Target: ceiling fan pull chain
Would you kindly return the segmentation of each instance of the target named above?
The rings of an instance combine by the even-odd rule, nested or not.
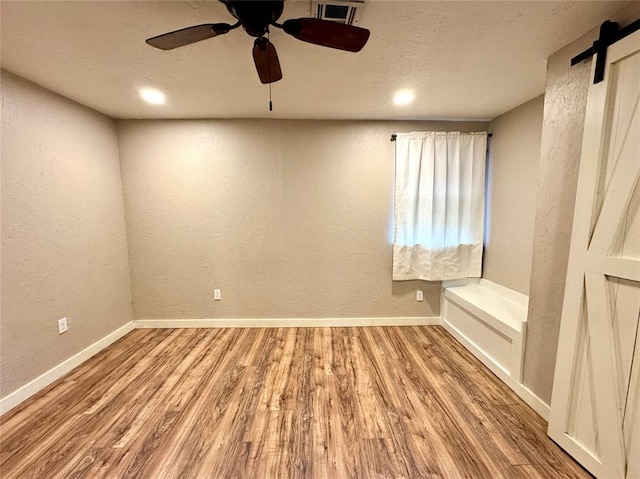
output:
[[[273,111],[272,98],[272,82],[269,82],[269,112]],[[271,73],[271,59],[270,50],[268,53],[268,64],[269,70]],[[268,26],[267,29],[267,39],[270,43],[270,32]]]

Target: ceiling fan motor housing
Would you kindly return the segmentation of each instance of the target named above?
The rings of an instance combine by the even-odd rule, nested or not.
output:
[[[277,21],[283,12],[284,4],[284,0],[276,1],[253,1],[231,0],[219,0],[225,4],[230,13],[241,22],[244,30],[250,35],[256,37],[262,37],[267,33],[269,25],[273,22]]]

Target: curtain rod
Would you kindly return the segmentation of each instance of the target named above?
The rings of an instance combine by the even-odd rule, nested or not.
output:
[[[393,142],[396,141],[397,137],[397,134],[392,134],[390,140],[391,141]],[[488,133],[487,136],[489,138],[490,138],[494,135],[492,133]]]

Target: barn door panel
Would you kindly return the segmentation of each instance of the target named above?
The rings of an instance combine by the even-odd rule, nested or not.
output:
[[[640,479],[640,185],[640,32],[636,32],[609,48],[605,81],[591,86],[589,94],[563,310],[548,434],[595,475],[604,478]]]

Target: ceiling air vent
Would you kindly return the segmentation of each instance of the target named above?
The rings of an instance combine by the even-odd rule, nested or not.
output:
[[[314,0],[312,3],[312,15],[316,18],[351,25],[357,22],[356,17],[356,11],[362,8],[364,1],[318,0]]]

